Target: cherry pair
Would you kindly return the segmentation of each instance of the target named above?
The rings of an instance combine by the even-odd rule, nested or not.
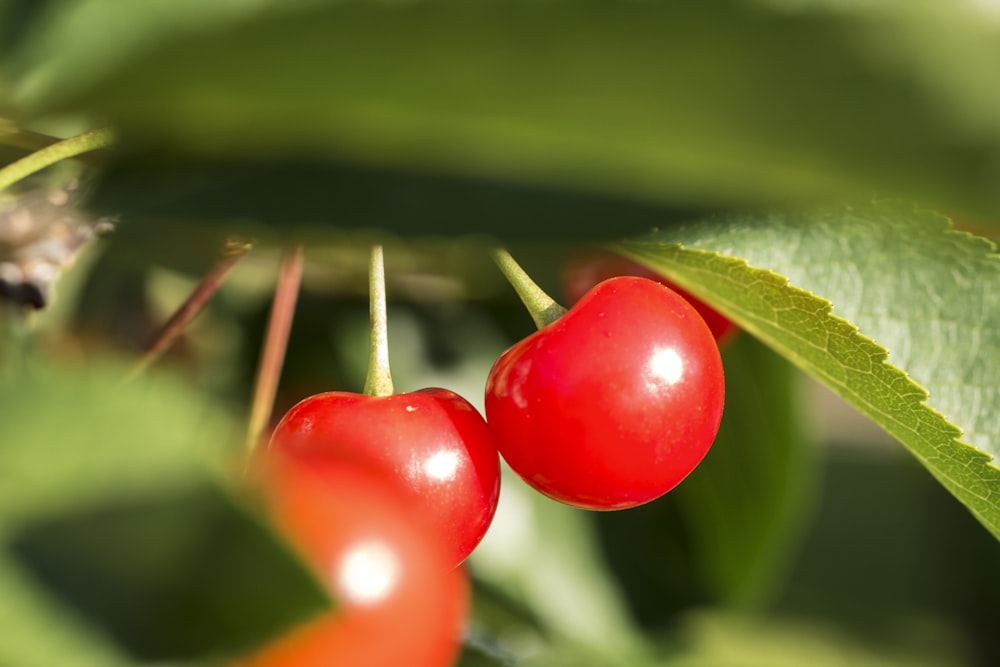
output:
[[[661,496],[681,481],[704,457],[718,430],[724,392],[721,360],[712,332],[690,302],[660,283],[641,277],[613,277],[591,288],[567,313],[542,294],[505,252],[495,257],[539,324],[540,330],[513,346],[498,359],[486,381],[486,422],[466,400],[443,388],[393,395],[385,351],[384,286],[379,275],[372,282],[373,341],[366,395],[330,392],[307,398],[286,414],[274,432],[266,459],[264,482],[276,521],[324,580],[341,606],[332,616],[307,625],[260,653],[253,665],[322,664],[336,656],[339,664],[355,664],[348,656],[363,656],[366,664],[446,665],[455,656],[468,586],[460,564],[484,536],[495,511],[499,490],[498,452],[527,483],[552,498],[581,508],[605,510],[632,507]],[[585,279],[571,266],[568,283],[572,294]],[[613,263],[600,270],[582,263],[596,283],[602,271],[621,269]],[[381,631],[402,654],[375,638]],[[409,648],[397,631],[405,627]]]

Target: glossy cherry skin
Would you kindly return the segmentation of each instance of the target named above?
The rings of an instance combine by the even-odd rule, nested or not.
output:
[[[592,251],[573,256],[567,263],[562,274],[565,295],[568,303],[575,303],[594,286],[604,280],[618,276],[633,276],[642,277],[657,281],[675,291],[692,305],[705,321],[719,345],[725,345],[738,331],[738,327],[730,320],[720,313],[674,284],[663,276],[652,270],[620,255],[604,251]]]
[[[331,458],[373,467],[407,491],[450,552],[453,566],[463,561],[484,536],[496,511],[500,481],[498,453],[490,431],[478,411],[467,401],[451,391],[440,389],[427,389],[416,392],[379,397],[343,392],[326,392],[306,398],[286,413],[273,432],[268,453],[272,456],[291,456],[299,458]]]
[[[277,527],[330,591],[336,608],[296,628],[238,663],[241,667],[327,667],[331,665],[378,667],[448,667],[456,660],[468,607],[469,583],[464,569],[451,567],[450,554],[440,545],[407,495],[370,470],[332,460],[310,461],[268,460],[263,474],[266,505]]]
[[[528,484],[556,500],[585,509],[610,510],[637,506],[661,496],[683,480],[704,457],[715,438],[721,418],[724,399],[723,369],[716,341],[695,308],[669,288],[643,277],[616,277],[598,284],[560,318],[519,342],[500,356],[489,374],[486,395],[486,417],[504,459]]]

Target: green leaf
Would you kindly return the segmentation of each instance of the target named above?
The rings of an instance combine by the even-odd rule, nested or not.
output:
[[[234,441],[234,424],[223,408],[201,397],[188,385],[168,375],[152,374],[123,385],[126,369],[117,363],[65,363],[53,367],[31,355],[16,358],[8,346],[0,386],[4,417],[0,422],[0,581],[11,584],[11,595],[0,596],[0,620],[17,619],[7,627],[23,628],[17,639],[0,647],[0,664],[136,664],[143,661],[215,658],[259,643],[329,606],[328,596],[294,556],[225,486],[239,460],[227,450]]]
[[[856,667],[951,667],[973,664],[971,660],[962,660],[955,651],[950,653],[926,638],[909,638],[907,646],[880,645],[862,641],[833,626],[804,619],[759,618],[707,611],[689,614],[680,625],[678,640],[683,649],[662,664],[674,667],[796,667],[807,664],[816,667],[837,667],[845,665]]]
[[[726,406],[719,434],[705,459],[666,500],[677,502],[684,515],[687,531],[692,535],[693,565],[714,599],[733,606],[758,607],[772,599],[783,573],[787,571],[793,547],[797,545],[809,510],[815,504],[818,487],[814,445],[799,419],[798,378],[791,366],[747,336],[738,336],[724,351],[726,374]]]
[[[105,364],[50,366],[32,357],[19,361],[6,357],[4,376],[0,376],[0,402],[4,407],[4,418],[0,423],[0,513],[6,525],[110,497],[142,497],[152,491],[184,487],[200,481],[206,473],[218,467],[227,448],[236,440],[233,420],[220,407],[196,399],[190,387],[168,375],[152,374],[125,385],[126,367],[117,363]]]
[[[641,202],[593,193],[572,192],[411,169],[371,167],[316,159],[270,159],[263,157],[207,158],[203,156],[167,156],[152,150],[118,161],[102,176],[88,205],[104,214],[122,216],[117,236],[141,250],[145,255],[171,253],[180,262],[193,248],[218,246],[220,236],[228,232],[239,235],[252,234],[264,241],[305,235],[316,239],[318,226],[326,234],[340,233],[342,243],[358,243],[352,228],[391,231],[404,237],[451,237],[466,240],[473,233],[483,231],[501,239],[564,240],[568,238],[607,240],[610,229],[640,231],[691,217],[691,207],[679,212]],[[175,241],[181,233],[185,242]]]
[[[496,517],[487,535],[469,558],[473,573],[522,608],[530,610],[545,634],[551,636],[551,646],[575,646],[578,652],[589,652],[592,663],[578,664],[638,665],[645,654],[644,640],[632,623],[622,597],[601,556],[589,512],[572,508],[542,496],[504,468],[504,487]],[[514,647],[531,654],[532,646],[518,647]]]
[[[205,484],[193,489],[89,507],[23,526],[8,541],[11,553],[36,582],[128,652],[138,662],[188,659],[234,654],[251,649],[264,640],[329,608],[329,600],[317,583],[289,554],[281,541],[214,485]]]
[[[994,375],[1000,356],[1000,261],[988,241],[952,230],[944,217],[895,202],[880,202],[784,212],[724,216],[622,244],[618,250],[660,271],[737,322],[744,329],[836,391],[905,445],[995,536],[1000,537],[1000,471],[992,460],[1000,453],[1000,395]]]
[[[723,354],[726,371],[726,406],[718,436],[705,459],[676,489],[651,504],[624,512],[602,513],[595,516],[609,561],[625,587],[634,612],[644,627],[660,627],[683,609],[708,604],[757,609],[773,599],[794,547],[798,544],[807,511],[814,506],[816,488],[815,449],[800,422],[796,391],[799,377],[792,366],[746,334],[728,343]]]
[[[166,153],[222,157],[235,164],[249,157],[304,157],[599,192],[662,204],[743,203],[872,191],[925,197],[957,211],[1000,214],[995,182],[1000,146],[1000,100],[986,64],[1000,62],[999,29],[970,4],[939,12],[922,3],[873,3],[873,8],[831,15],[826,11],[784,11],[771,4],[720,0],[700,3],[568,2],[422,0],[408,3],[352,2],[295,3],[295,11],[243,1],[217,12],[204,9],[205,3],[156,3],[155,21],[110,0],[77,0],[28,24],[11,61],[21,117],[69,110],[108,120],[126,130],[124,145],[149,157]],[[328,211],[324,218],[342,225],[368,224]],[[469,222],[468,231],[503,231],[503,226]],[[106,39],[108,25],[115,26],[116,44]]]
[[[18,563],[8,559],[0,551],[0,590],[4,591],[0,599],[0,623],[4,628],[4,641],[0,643],[0,664],[28,667],[47,667],[60,664],[72,664],[81,667],[124,667],[134,665],[123,650],[96,633],[87,622],[37,586]]]

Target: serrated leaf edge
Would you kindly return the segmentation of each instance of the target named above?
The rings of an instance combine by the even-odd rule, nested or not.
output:
[[[991,455],[962,440],[962,430],[929,404],[930,393],[910,377],[906,372],[889,361],[889,351],[875,340],[863,334],[855,324],[833,312],[834,306],[828,299],[792,284],[789,278],[770,269],[753,266],[745,259],[717,252],[687,247],[678,243],[646,242],[639,246],[623,241],[608,248],[661,273],[695,296],[704,300],[793,364],[825,384],[884,429],[912,453],[936,479],[971,510],[976,517],[996,538],[1000,540],[1000,467],[995,466]],[[694,263],[686,264],[689,273],[673,270],[667,264],[670,254],[725,262],[730,271],[743,271],[787,292],[791,299],[807,299],[819,306],[815,313],[824,324],[824,332],[841,336],[869,357],[870,373],[901,401],[912,408],[913,420],[903,420],[877,407],[861,394],[851,389],[845,380],[832,376],[816,365],[809,363],[805,354],[782,344],[781,340],[790,336],[806,346],[814,344],[793,329],[782,329],[782,337],[769,333],[766,319],[742,309],[730,299],[706,289],[704,282],[692,279],[690,274],[705,270]],[[968,485],[968,480],[958,478],[939,462],[948,459],[971,471],[978,465],[984,469],[977,475],[984,484],[993,484],[997,488],[978,491]],[[928,422],[937,424],[936,430],[951,434],[947,441],[936,443],[920,433],[920,426]],[[657,247],[656,264],[650,264],[649,248]],[[835,358],[848,371],[844,360],[834,355],[826,348],[821,351]],[[949,457],[941,448],[957,447]],[[955,230],[951,230],[978,239],[982,238]],[[715,278],[719,273],[707,272]],[[900,382],[908,391],[901,391]],[[916,437],[907,439],[907,433]]]

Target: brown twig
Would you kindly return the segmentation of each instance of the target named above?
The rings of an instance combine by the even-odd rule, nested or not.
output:
[[[259,443],[270,418],[283,364],[301,280],[303,261],[303,247],[299,244],[283,256],[267,331],[260,359],[245,443],[248,453],[252,453]]]
[[[245,242],[229,240],[224,248],[222,258],[208,271],[185,301],[173,314],[161,328],[143,355],[133,368],[126,379],[127,382],[142,374],[150,366],[179,338],[190,323],[202,310],[208,301],[221,285],[228,274],[249,250],[251,246]]]

